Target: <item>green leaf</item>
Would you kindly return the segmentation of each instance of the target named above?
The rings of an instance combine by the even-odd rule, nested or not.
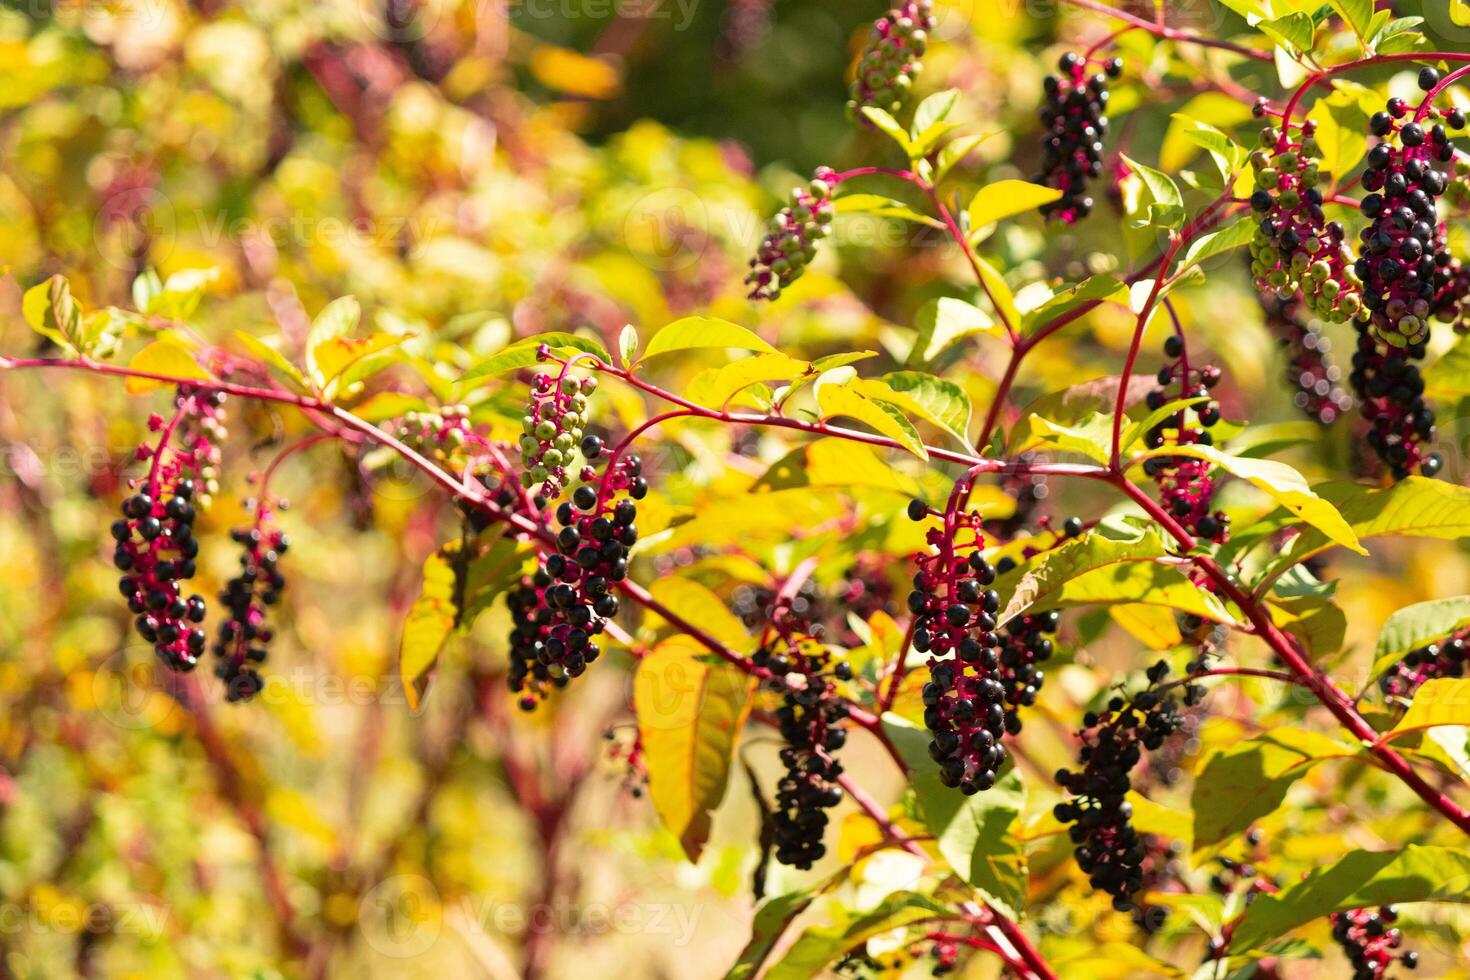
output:
[[[1378,32],[1374,40],[1374,46],[1378,54],[1398,54],[1427,49],[1433,45],[1421,30],[1425,18],[1414,16],[1388,20]]]
[[[792,921],[810,906],[815,896],[814,889],[803,889],[769,899],[758,908],[753,919],[751,936],[724,980],[749,980],[756,976],[764,962]]]
[[[740,619],[731,613],[719,596],[694,580],[666,577],[655,580],[649,589],[655,600],[684,621],[693,624],[722,644],[738,652],[743,652],[751,648],[752,641]]]
[[[137,276],[132,283],[131,292],[134,307],[138,312],[146,314],[150,312],[152,303],[157,296],[163,292],[163,284],[156,270],[150,268]]]
[[[299,393],[304,393],[308,390],[305,379],[300,370],[275,347],[264,340],[236,329],[234,337],[252,355],[263,362],[289,383],[287,384]]]
[[[1056,422],[1035,414],[1028,417],[1026,425],[1030,437],[1019,447],[1022,452],[1036,448],[1047,448],[1062,452],[1077,453],[1105,466],[1109,462],[1112,426],[1112,415],[1095,412],[1070,425]]]
[[[910,159],[914,158],[913,147],[906,131],[891,114],[884,110],[873,106],[862,106],[860,110],[866,119],[876,128],[893,139]]]
[[[336,337],[319,344],[314,351],[318,369],[324,385],[329,386],[355,364],[372,355],[400,345],[411,339],[413,335],[398,335],[376,332],[365,338]]]
[[[1083,606],[1106,606],[1136,604],[1166,608],[1222,623],[1231,623],[1236,621],[1215,596],[1197,586],[1178,568],[1147,561],[1135,561],[1113,564],[1084,572],[1063,585],[1060,592],[1046,602],[1047,607],[1056,609]]]
[[[1408,652],[1440,639],[1470,622],[1470,595],[1432,600],[1411,605],[1395,611],[1384,624],[1380,631],[1375,652],[1373,675],[1377,675]]]
[[[1423,373],[1426,394],[1442,400],[1456,399],[1470,396],[1470,334],[1457,340],[1454,345]]]
[[[735,348],[775,354],[776,349],[746,328],[726,320],[711,317],[689,316],[673,322],[664,327],[653,336],[638,363],[642,363],[653,357],[681,350],[708,348]]]
[[[1359,540],[1383,536],[1421,537],[1454,540],[1470,536],[1470,489],[1439,480],[1421,477],[1409,477],[1388,488],[1378,489],[1350,483],[1329,484],[1317,488],[1323,498],[1333,505]],[[1289,551],[1276,561],[1268,571],[1271,576],[1331,547],[1334,541],[1320,529],[1308,528],[1292,543]]]
[[[1242,458],[1209,446],[1193,445],[1171,445],[1143,454],[1143,458],[1162,456],[1188,456],[1208,461],[1240,479],[1246,480],[1266,493],[1280,505],[1336,543],[1362,554],[1366,553],[1353,530],[1333,505],[1313,492],[1299,472],[1287,464],[1275,460]]]
[[[1370,26],[1375,10],[1374,0],[1328,0],[1331,6],[1365,46],[1369,35]]]
[[[1276,623],[1301,642],[1312,659],[1319,659],[1340,650],[1345,638],[1347,623],[1345,614],[1339,604],[1325,598],[1311,595],[1277,599],[1269,603]]]
[[[1060,199],[1062,192],[1048,186],[1015,179],[1007,179],[988,184],[981,188],[972,199],[967,210],[971,241],[976,240],[983,228],[1006,218],[1029,211]]]
[[[888,896],[875,907],[865,912],[838,910],[831,925],[814,926],[805,930],[782,958],[765,975],[766,980],[808,980],[825,974],[825,968],[845,953],[877,935],[893,931],[921,919],[947,914],[950,910],[944,905],[924,896],[909,892],[899,892]]]
[[[627,368],[632,364],[635,357],[639,341],[637,330],[632,324],[627,324],[620,333],[618,343],[621,367]]]
[[[849,417],[894,440],[901,446],[922,460],[928,460],[928,453],[912,423],[896,408],[886,403],[871,400],[849,387],[836,383],[826,383],[817,387],[817,401],[823,420],[838,416]]]
[[[463,586],[463,598],[457,628],[469,629],[480,614],[489,608],[499,596],[511,588],[520,580],[529,549],[510,537],[497,533],[487,544],[478,546],[465,571]]]
[[[1293,12],[1284,16],[1259,22],[1256,26],[1280,45],[1287,45],[1301,54],[1312,50],[1315,32],[1315,24],[1310,16],[1301,12]]]
[[[911,779],[925,824],[935,836],[941,855],[960,878],[986,896],[987,901],[1013,920],[1023,917],[1026,907],[1028,869],[1019,818],[1025,803],[1025,789],[1019,773],[1012,767],[992,788],[969,797],[943,785],[933,762],[926,757]]]
[[[952,169],[968,156],[974,149],[997,133],[957,137],[948,143],[940,150],[936,160],[934,175],[932,183],[936,185],[946,177]]]
[[[1024,332],[1029,335],[1037,329],[1066,314],[1086,304],[1109,301],[1127,304],[1129,295],[1128,287],[1115,277],[1104,275],[1090,277],[1081,283],[1054,295],[1042,305],[1025,314],[1023,321]]]
[[[212,375],[200,366],[188,349],[169,334],[162,339],[155,341],[135,354],[128,365],[131,370],[191,381],[207,381],[214,380]],[[159,381],[128,376],[125,380],[125,389],[130,394],[137,394],[172,385],[174,381]]]
[[[361,306],[353,296],[343,296],[327,304],[314,319],[309,330],[305,347],[305,360],[308,377],[319,387],[324,386],[327,380],[319,364],[319,348],[331,340],[348,336],[357,329],[361,316]]]
[[[916,317],[917,338],[908,359],[910,364],[927,364],[965,338],[976,335],[996,335],[1003,329],[984,311],[963,300],[947,297],[927,301],[920,309]]]
[[[968,394],[957,384],[925,373],[912,371],[900,371],[884,374],[878,383],[868,382],[859,383],[859,390],[878,399],[892,402],[900,408],[937,426],[953,437],[965,448],[969,448],[968,429],[971,421],[972,407]],[[877,384],[885,386],[887,393],[880,393]]]
[[[697,861],[709,837],[712,812],[724,798],[735,744],[749,712],[755,680],[729,663],[707,661],[706,650],[690,637],[678,635],[664,641],[640,661],[634,679],[634,702],[644,761],[649,775],[649,796],[662,823],[678,838],[690,862]]]
[[[1175,275],[1179,275],[1197,265],[1202,265],[1211,258],[1247,244],[1251,241],[1256,231],[1258,222],[1250,218],[1243,218],[1228,226],[1196,239],[1190,244],[1178,266]]]
[[[453,542],[430,555],[424,562],[420,594],[411,607],[404,625],[399,654],[399,674],[410,709],[417,710],[427,688],[429,676],[445,643],[453,631],[459,618],[457,578],[454,561],[458,551],[458,542]]]
[[[1266,733],[1227,746],[1207,758],[1197,776],[1191,800],[1194,817],[1194,847],[1199,849],[1215,845],[1242,832],[1253,822],[1277,810],[1292,785],[1318,763],[1333,758],[1352,758],[1360,755],[1358,749],[1310,731],[1278,727]]]
[[[860,193],[835,198],[833,202],[837,214],[856,214],[863,213],[887,217],[897,217],[938,228],[944,228],[943,224],[936,219],[918,212],[897,200],[880,195]]]
[[[546,344],[554,354],[564,358],[580,353],[592,354],[605,364],[612,364],[612,358],[599,343],[572,334],[563,332],[548,332],[519,340],[500,351],[480,361],[460,378],[460,383],[471,382],[534,366],[540,362],[536,352],[541,344]]]
[[[351,413],[361,419],[375,424],[404,416],[410,412],[426,411],[429,407],[427,402],[420,398],[400,392],[386,391],[375,393],[350,409]]]
[[[935,124],[944,122],[948,118],[957,102],[960,90],[952,88],[935,93],[925,98],[916,108],[910,132],[914,142],[921,143],[920,136],[928,131]]]
[[[1148,167],[1123,154],[1123,160],[1140,178],[1152,201],[1149,210],[1150,218],[1148,223],[1161,227],[1172,227],[1183,222],[1183,197],[1177,185],[1168,175],[1157,169]]]
[[[765,353],[743,358],[723,366],[702,371],[691,380],[684,393],[689,400],[716,409],[723,409],[732,398],[745,389],[759,382],[778,381],[790,381],[813,370],[812,365],[781,353]]]
[[[1185,409],[1209,401],[1209,397],[1179,398],[1151,411],[1142,419],[1130,422],[1120,438],[1120,452],[1129,448],[1156,426]]]
[[[1247,908],[1232,937],[1232,948],[1238,951],[1256,949],[1298,927],[1338,911],[1399,903],[1444,902],[1463,904],[1470,902],[1470,853],[1461,848],[1409,845],[1401,849],[1381,852],[1356,851],[1327,866],[1315,870],[1275,894],[1260,894]]]
[[[82,313],[80,306],[72,296],[68,280],[59,274],[25,291],[22,303],[23,317],[31,328],[64,348],[81,353],[85,353],[81,345]]]
[[[1015,326],[1021,323],[1021,316],[1016,305],[1014,294],[1000,272],[984,259],[976,256],[975,263],[986,293],[994,305],[998,316],[1005,322]]]

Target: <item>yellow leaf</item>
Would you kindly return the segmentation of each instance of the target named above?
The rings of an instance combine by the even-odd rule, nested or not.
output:
[[[324,382],[331,382],[350,366],[365,357],[403,343],[412,335],[395,335],[383,333],[375,333],[365,338],[335,337],[322,342],[313,351],[317,367]]]
[[[1060,190],[1022,180],[1008,179],[995,182],[982,187],[972,200],[968,208],[969,224],[972,237],[987,225],[1060,199],[1062,195]]]
[[[530,70],[539,83],[555,91],[578,97],[592,99],[610,99],[620,91],[621,83],[618,72],[606,62],[561,47],[542,45],[533,52],[530,63]]]
[[[808,362],[780,353],[766,353],[744,358],[724,366],[703,371],[692,379],[685,393],[690,400],[712,408],[721,409],[739,392],[758,382],[771,381],[789,381],[809,371],[812,367]]]
[[[644,760],[648,770],[650,798],[661,821],[679,840],[689,860],[696,862],[710,834],[710,814],[724,798],[734,747],[750,709],[755,680],[729,664],[707,662],[705,649],[689,637],[680,635],[665,641],[639,663],[634,682],[634,700]]]
[[[1112,619],[1132,636],[1153,650],[1165,650],[1182,643],[1182,637],[1177,627],[1173,611],[1165,607],[1140,604],[1126,604],[1110,607],[1109,612]]]
[[[721,599],[712,591],[695,581],[677,578],[659,578],[650,586],[650,594],[674,615],[702,630],[721,643],[742,654],[750,644],[750,637],[740,619],[730,612]]]
[[[848,387],[834,383],[819,386],[817,396],[818,404],[824,419],[840,415],[855,419],[895,441],[922,460],[928,460],[928,453],[913,426],[898,409],[869,399]]]
[[[180,342],[169,339],[161,339],[150,344],[135,355],[129,363],[129,369],[186,381],[210,381],[214,378],[198,364],[190,353]],[[174,381],[162,381],[143,378],[130,377],[126,379],[125,387],[129,394],[137,394],[172,385]]]
[[[427,686],[427,675],[436,662],[439,653],[455,626],[458,618],[458,608],[455,601],[456,576],[449,557],[450,548],[445,548],[430,555],[423,564],[423,583],[419,597],[410,609],[403,631],[400,648],[399,671],[406,698],[412,710],[417,710]]]
[[[1470,726],[1470,679],[1457,679],[1441,678],[1427,681],[1416,692],[1408,710],[1403,717],[1383,739],[1387,740],[1408,732],[1443,726]]]

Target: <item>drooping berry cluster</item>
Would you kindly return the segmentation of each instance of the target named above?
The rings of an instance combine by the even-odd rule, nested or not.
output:
[[[252,502],[256,520],[251,525],[231,530],[231,539],[243,548],[240,571],[227,582],[219,597],[229,615],[220,625],[212,650],[219,660],[214,673],[225,682],[227,700],[248,701],[261,690],[263,683],[258,667],[266,658],[274,632],[266,623],[266,608],[277,604],[286,582],[278,567],[279,559],[289,546],[287,534],[273,526],[273,513],[288,508],[285,500],[279,501],[273,507],[263,499]]]
[[[1041,207],[1043,214],[1069,224],[1086,217],[1094,206],[1093,198],[1087,194],[1087,183],[1103,173],[1103,140],[1109,124],[1105,111],[1109,100],[1108,80],[1120,76],[1122,69],[1121,59],[1112,58],[1103,63],[1103,70],[1089,75],[1089,60],[1069,51],[1058,60],[1060,75],[1048,75],[1044,80],[1045,101],[1039,115],[1043,126],[1041,172],[1036,181],[1061,191],[1062,198]]]
[[[1404,657],[1387,669],[1379,679],[1380,690],[1387,696],[1411,699],[1422,684],[1430,680],[1442,678],[1459,678],[1466,675],[1466,662],[1470,657],[1470,628],[1459,630],[1440,641],[1411,650]]]
[[[1369,150],[1362,185],[1367,193],[1361,201],[1361,211],[1370,221],[1361,234],[1361,251],[1354,270],[1363,284],[1363,305],[1371,312],[1370,331],[1378,341],[1400,350],[1427,340],[1430,316],[1439,314],[1449,298],[1442,295],[1450,283],[1452,258],[1446,247],[1435,201],[1447,190],[1448,180],[1440,166],[1453,159],[1454,148],[1442,122],[1426,127],[1420,122],[1428,115],[1450,116],[1425,105],[1408,120],[1409,106],[1397,96],[1370,119],[1370,130],[1382,140]]]
[[[1142,878],[1138,893],[1169,892],[1182,890],[1183,863],[1180,859],[1185,851],[1181,843],[1152,833],[1141,833],[1138,838],[1144,854],[1141,864]],[[1135,925],[1146,933],[1151,934],[1159,930],[1163,925],[1168,913],[1167,906],[1155,905],[1151,906],[1135,905],[1132,912]]]
[[[776,714],[784,744],[779,756],[787,772],[778,785],[775,808],[772,817],[777,861],[806,871],[826,853],[822,838],[829,819],[825,811],[841,801],[843,793],[836,781],[844,769],[834,755],[846,742],[847,733],[843,723],[848,715],[847,704],[836,696],[835,681],[851,679],[851,669],[845,661],[834,662],[827,649],[809,636],[789,631],[786,624],[778,623],[769,631],[765,642],[752,658],[753,664],[771,672],[767,685],[781,692],[782,703]]]
[[[1353,980],[1382,980],[1395,960],[1407,970],[1417,969],[1419,955],[1411,950],[1395,954],[1402,944],[1400,929],[1393,927],[1398,915],[1393,907],[1386,906],[1375,910],[1361,908],[1331,914],[1332,935],[1353,966]]]
[[[894,114],[898,113],[915,79],[922,71],[921,60],[927,48],[929,33],[936,24],[931,0],[906,0],[873,22],[868,41],[857,64],[854,78],[849,89],[848,111],[856,120],[867,121],[860,110],[864,107],[872,107]]]
[[[1102,713],[1087,712],[1079,736],[1081,770],[1059,770],[1056,783],[1072,796],[1054,808],[1056,819],[1072,825],[1069,829],[1079,867],[1089,875],[1092,886],[1113,896],[1114,907],[1123,912],[1132,909],[1132,898],[1143,886],[1146,849],[1131,822],[1132,806],[1125,798],[1131,787],[1130,773],[1148,751],[1157,750],[1180,725],[1180,702],[1171,694],[1161,692],[1158,687],[1168,674],[1168,664],[1160,660],[1147,671],[1149,686],[1130,701],[1115,695]],[[1192,684],[1185,689],[1184,704],[1193,706],[1203,695],[1203,689]]]
[[[1288,382],[1294,390],[1293,405],[1308,418],[1324,425],[1331,425],[1354,408],[1354,399],[1339,383],[1342,377],[1340,368],[1330,360],[1332,341],[1309,324],[1296,300],[1284,302],[1274,296],[1262,296],[1261,300],[1266,312],[1266,325],[1286,354]]]
[[[1317,318],[1338,323],[1367,315],[1362,306],[1360,282],[1342,223],[1325,219],[1322,191],[1318,188],[1320,151],[1315,138],[1315,122],[1264,127],[1259,146],[1249,155],[1256,186],[1249,203],[1260,220],[1250,246],[1255,283],[1263,298],[1272,297],[1287,304],[1299,296]]]
[[[1005,689],[996,675],[999,667],[995,617],[999,609],[999,593],[987,587],[997,574],[981,553],[984,543],[978,514],[949,511],[942,528],[931,528],[925,537],[933,550],[916,556],[918,569],[906,604],[915,618],[911,636],[914,650],[929,654],[930,681],[923,686],[924,722],[934,736],[928,751],[938,764],[941,781],[970,795],[993,786],[1007,754],[1000,741],[1005,732]],[[909,516],[918,522],[928,518],[928,508],[917,499],[909,506]]]
[[[1161,503],[1191,534],[1208,541],[1223,543],[1229,535],[1229,516],[1222,511],[1211,509],[1216,485],[1212,464],[1203,460],[1181,455],[1152,457],[1144,462],[1144,470],[1158,485]],[[1176,400],[1208,398],[1221,379],[1220,369],[1212,365],[1191,369],[1183,340],[1176,334],[1168,337],[1164,345],[1164,354],[1169,360],[1157,375],[1157,386],[1147,394],[1147,406],[1152,412]],[[1170,414],[1144,434],[1148,449],[1158,449],[1168,445],[1214,445],[1210,430],[1221,418],[1219,406],[1213,401],[1205,401]],[[1177,384],[1177,390],[1171,394],[1169,386]]]
[[[826,167],[818,169],[812,181],[804,188],[793,188],[790,203],[770,219],[767,233],[749,262],[751,270],[744,280],[751,288],[749,294],[752,299],[776,300],[783,290],[799,278],[816,255],[817,244],[831,234],[831,223],[836,214],[831,191],[838,181],[836,173]]]
[[[521,476],[522,485],[527,489],[540,485],[540,494],[553,500],[568,482],[568,471],[573,464],[580,444],[584,442],[584,426],[587,420],[588,398],[597,388],[596,376],[579,378],[569,373],[564,364],[558,373],[541,373],[534,377],[526,413],[522,420],[523,433],[519,442],[524,470]],[[539,354],[547,353],[544,345]]]
[[[1443,466],[1441,456],[1426,449],[1437,433],[1435,411],[1425,402],[1423,377],[1416,362],[1423,359],[1427,350],[1422,340],[1400,349],[1386,344],[1365,329],[1360,329],[1349,381],[1360,402],[1362,415],[1369,423],[1366,442],[1389,468],[1395,479],[1404,479],[1417,468],[1424,476],[1435,476]]]
[[[636,503],[648,493],[639,458],[629,453],[612,463],[598,485],[584,484],[556,509],[557,532],[554,553],[542,555],[538,569],[507,596],[513,622],[508,683],[511,690],[522,695],[518,704],[525,710],[533,710],[548,691],[546,686],[565,687],[569,679],[580,675],[602,652],[594,637],[604,632],[606,620],[616,615],[620,604],[612,589],[627,576],[629,548],[637,541]],[[601,455],[601,446],[584,443],[583,452],[590,461]]]
[[[110,529],[116,544],[113,560],[120,572],[119,590],[136,616],[135,629],[169,668],[181,671],[193,670],[208,641],[200,625],[206,616],[206,604],[200,595],[184,596],[181,583],[195,576],[199,544],[192,531],[198,509],[217,488],[216,478],[220,456],[217,444],[224,436],[224,394],[181,386],[175,397],[172,421],[154,414],[149,420],[150,431],[161,433],[156,445],[140,444],[135,457],[152,463],[139,491],[123,501],[121,518]]]
[[[1061,618],[1057,611],[1020,615],[1004,627],[999,656],[999,667],[996,673],[1004,692],[1005,707],[1005,729],[1009,735],[1019,735],[1022,725],[1018,709],[1034,705],[1038,693],[1045,680],[1041,665],[1051,658],[1055,648],[1051,636],[1056,633]]]

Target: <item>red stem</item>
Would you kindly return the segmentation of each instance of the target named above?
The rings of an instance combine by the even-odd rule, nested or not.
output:
[[[1271,63],[1274,59],[1270,52],[1185,32],[1143,19],[1134,15],[1091,0],[1064,0],[1074,6],[1116,18],[1136,28],[1144,30],[1156,36],[1170,40],[1229,51],[1256,60]]]

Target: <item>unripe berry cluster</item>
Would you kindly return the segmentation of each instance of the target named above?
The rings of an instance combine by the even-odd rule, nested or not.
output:
[[[1322,191],[1318,188],[1320,151],[1315,138],[1315,122],[1309,121],[1298,124],[1265,127],[1260,133],[1260,145],[1249,155],[1256,186],[1249,203],[1260,220],[1250,246],[1255,284],[1262,294],[1288,303],[1299,293],[1313,314],[1326,321],[1343,322],[1367,315],[1361,303],[1361,285],[1341,222],[1325,220]]]
[[[1390,905],[1377,909],[1355,909],[1331,914],[1332,935],[1353,966],[1353,980],[1381,980],[1395,961],[1406,969],[1417,969],[1419,955],[1411,950],[1396,954],[1402,943],[1401,931],[1391,925],[1397,920],[1397,913]]]
[[[250,525],[232,530],[231,539],[243,547],[240,571],[229,580],[218,596],[229,615],[220,625],[212,650],[219,660],[214,673],[225,682],[227,699],[231,701],[250,700],[259,692],[264,684],[257,668],[266,659],[274,631],[266,625],[266,608],[277,604],[286,582],[278,567],[279,558],[289,547],[288,535],[272,525],[273,512],[288,508],[286,501],[278,501],[273,509],[266,501],[254,501],[255,521]]]
[[[1470,645],[1466,644],[1470,636],[1470,629],[1462,629],[1441,640],[1410,651],[1379,678],[1379,687],[1384,694],[1391,697],[1412,698],[1422,684],[1429,680],[1444,678],[1459,678],[1466,675],[1466,662],[1470,657]]]
[[[1229,535],[1229,516],[1222,511],[1211,509],[1216,486],[1212,463],[1186,456],[1157,456],[1144,461],[1144,470],[1158,485],[1161,504],[1192,534],[1207,541],[1223,543]],[[1189,366],[1184,341],[1177,335],[1170,335],[1164,343],[1164,354],[1169,360],[1157,375],[1157,386],[1148,393],[1146,403],[1151,412],[1179,399],[1208,398],[1221,379],[1220,369],[1212,365],[1194,369]],[[1144,435],[1148,449],[1158,449],[1168,445],[1214,445],[1210,430],[1221,418],[1219,406],[1213,401],[1207,401],[1170,414]],[[1168,387],[1177,384],[1177,394],[1170,395]]]
[[[588,417],[588,399],[598,386],[596,377],[579,378],[568,373],[564,366],[558,374],[538,373],[533,379],[526,413],[522,420],[522,435],[519,442],[524,470],[521,477],[523,488],[540,486],[539,493],[553,500],[568,482],[568,473],[584,440],[584,427]]]
[[[570,678],[580,676],[602,651],[594,638],[604,631],[606,620],[616,615],[620,604],[612,589],[628,575],[628,550],[637,540],[636,503],[648,493],[638,456],[629,454],[615,461],[597,485],[584,484],[556,509],[557,532],[554,552],[541,557],[538,569],[507,597],[513,621],[510,642],[509,688],[521,696],[519,703],[523,710],[533,710],[550,686],[565,687]],[[602,445],[583,442],[583,450],[589,461],[600,457]]]
[[[752,664],[771,672],[767,685],[781,692],[782,704],[775,714],[785,743],[779,756],[787,771],[777,788],[776,804],[772,818],[777,861],[806,871],[826,853],[822,840],[828,821],[826,811],[841,801],[843,793],[836,781],[844,769],[834,754],[845,744],[847,735],[843,722],[848,716],[847,704],[835,695],[835,681],[851,679],[851,669],[844,661],[834,663],[827,649],[808,635],[775,633],[752,657]]]
[[[898,113],[916,78],[922,71],[921,59],[927,50],[928,38],[936,23],[931,0],[906,0],[891,10],[874,22],[849,89],[848,111],[855,119],[866,121],[860,109],[870,106],[894,114]]]
[[[770,219],[767,233],[749,262],[751,270],[744,280],[751,288],[748,296],[753,299],[776,300],[782,290],[798,279],[816,255],[817,244],[831,234],[831,223],[836,214],[831,191],[838,181],[836,173],[829,168],[819,168],[811,182],[806,187],[792,189],[790,203]]]
[[[1095,205],[1087,193],[1088,182],[1102,175],[1104,139],[1109,123],[1105,111],[1109,100],[1108,81],[1122,73],[1122,61],[1114,57],[1103,63],[1103,70],[1089,74],[1089,60],[1069,51],[1059,59],[1060,75],[1049,75],[1043,80],[1045,100],[1039,116],[1043,127],[1041,172],[1036,181],[1061,191],[1062,198],[1041,207],[1042,214],[1069,224],[1086,217]]]
[[[944,528],[931,528],[925,537],[933,550],[916,556],[918,567],[906,605],[915,618],[911,639],[915,650],[929,654],[930,681],[923,686],[924,720],[934,737],[929,746],[930,756],[938,763],[941,782],[970,795],[992,787],[1007,754],[1000,741],[1005,732],[1005,689],[997,676],[999,665],[996,615],[999,609],[999,593],[988,587],[998,574],[980,553],[984,545],[978,514],[947,512]],[[930,511],[917,499],[909,506],[909,516],[918,522],[926,519]]]
[[[1055,781],[1073,797],[1054,808],[1056,819],[1072,825],[1069,829],[1079,867],[1089,875],[1092,886],[1113,896],[1114,907],[1123,912],[1133,908],[1132,897],[1143,887],[1146,847],[1131,822],[1132,806],[1125,798],[1131,787],[1130,773],[1148,751],[1158,750],[1180,727],[1180,702],[1158,688],[1168,673],[1168,665],[1161,660],[1147,671],[1149,686],[1129,701],[1115,695],[1102,713],[1087,712],[1078,736],[1082,742],[1080,770],[1059,770]],[[1191,684],[1186,688],[1185,705],[1193,705],[1203,697],[1203,689]]]
[[[122,573],[118,587],[135,616],[135,629],[169,668],[181,671],[193,670],[208,641],[201,625],[207,609],[201,595],[183,596],[181,583],[195,576],[199,544],[192,531],[198,508],[214,489],[220,455],[216,443],[224,434],[223,394],[181,386],[176,395],[174,418],[168,422],[156,415],[149,418],[149,430],[161,433],[156,445],[141,444],[135,454],[138,461],[152,461],[141,490],[123,501],[121,518],[112,524],[111,533],[116,545],[112,561]]]
[[[1371,313],[1371,331],[1378,340],[1398,349],[1425,342],[1431,315],[1452,315],[1443,292],[1450,283],[1452,258],[1446,248],[1435,202],[1447,190],[1448,180],[1439,167],[1453,159],[1454,149],[1442,122],[1426,128],[1420,121],[1425,114],[1450,116],[1427,107],[1406,121],[1410,108],[1396,97],[1370,119],[1370,130],[1381,139],[1368,153],[1362,185],[1366,193],[1359,206],[1370,223],[1363,229],[1360,255],[1354,269],[1363,286],[1363,304]]]
[[[1367,329],[1360,329],[1349,381],[1360,402],[1363,416],[1370,424],[1365,440],[1389,468],[1395,479],[1403,479],[1417,468],[1424,476],[1435,476],[1443,466],[1439,454],[1427,451],[1424,444],[1432,441],[1436,434],[1436,415],[1424,398],[1425,384],[1417,362],[1425,357],[1426,349],[1422,340],[1400,349],[1386,344]]]
[[[1293,390],[1293,405],[1308,418],[1324,425],[1331,425],[1354,408],[1354,399],[1339,383],[1342,377],[1341,369],[1330,361],[1331,340],[1309,324],[1296,300],[1284,302],[1274,296],[1263,296],[1261,300],[1266,312],[1266,325],[1287,355],[1287,379]]]

